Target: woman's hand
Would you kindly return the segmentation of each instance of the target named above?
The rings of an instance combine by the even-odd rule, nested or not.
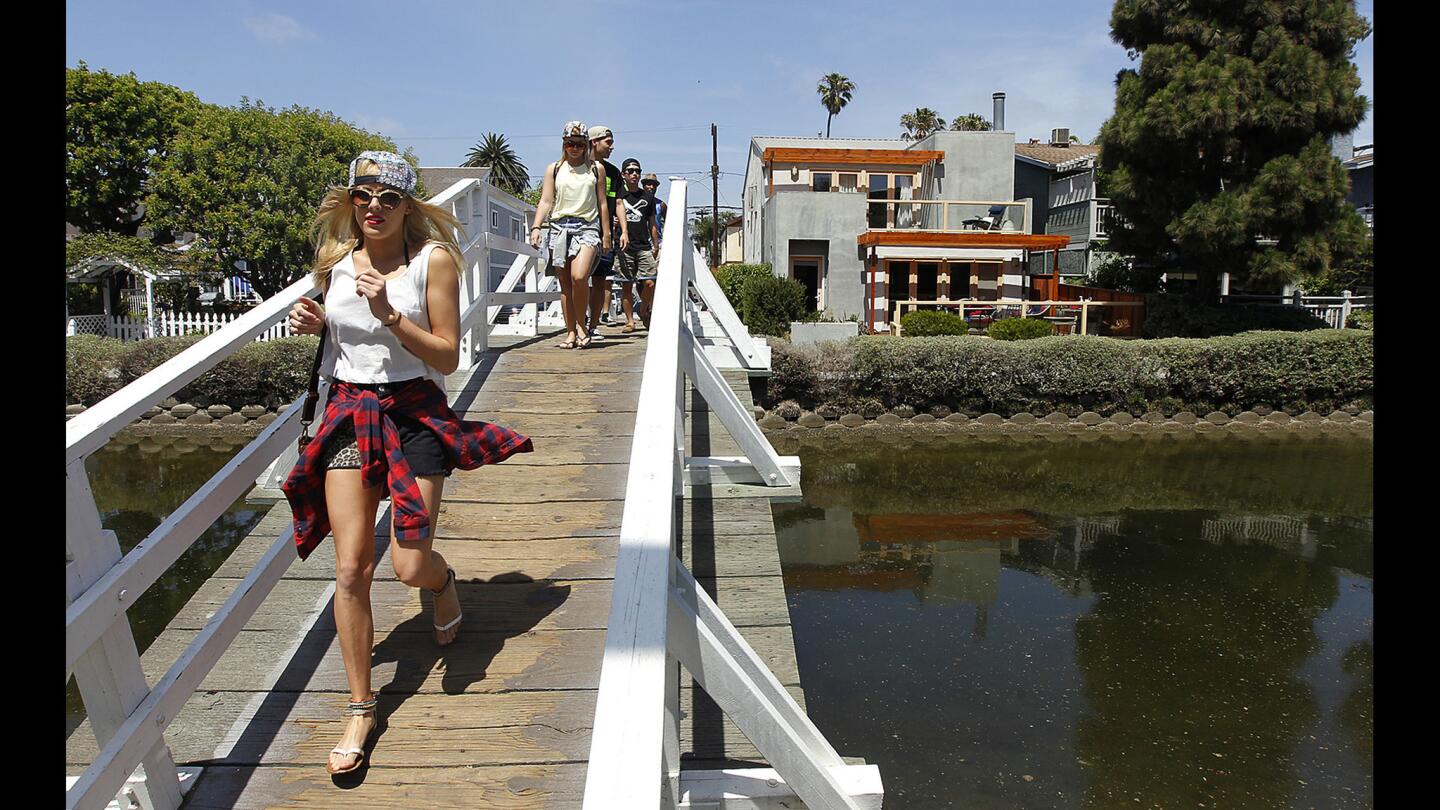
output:
[[[301,297],[295,304],[289,312],[289,324],[292,332],[303,335],[319,335],[325,323],[325,310],[317,301],[308,297]]]
[[[538,249],[541,244],[543,234],[543,230],[536,228],[532,228],[530,232],[528,241],[531,246]]]
[[[372,267],[357,274],[355,283],[357,294],[367,298],[370,310],[375,317],[383,322],[387,322],[393,318],[395,311],[388,300],[386,289],[386,279]]]

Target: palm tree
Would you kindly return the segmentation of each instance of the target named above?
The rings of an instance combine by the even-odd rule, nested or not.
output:
[[[486,133],[483,137],[468,153],[463,167],[487,167],[491,169],[490,179],[493,184],[511,193],[518,195],[523,194],[528,188],[528,170],[508,144],[504,136],[496,133]]]
[[[830,138],[830,123],[834,115],[838,114],[851,100],[855,85],[846,77],[838,73],[832,73],[822,77],[817,86],[817,93],[821,99],[822,106],[828,111],[825,137]]]
[[[900,119],[900,123],[907,131],[900,136],[905,140],[918,140],[934,132],[945,129],[945,120],[939,116],[937,112],[927,107],[921,107],[910,113],[903,114]]]
[[[980,115],[976,113],[972,113],[956,117],[952,122],[951,131],[987,131],[991,129],[991,123]]]

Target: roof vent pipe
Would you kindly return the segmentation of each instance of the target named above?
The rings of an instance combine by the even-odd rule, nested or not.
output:
[[[1004,118],[1005,94],[1002,90],[992,94],[993,107],[992,122],[992,131],[1002,131],[1005,129]]]

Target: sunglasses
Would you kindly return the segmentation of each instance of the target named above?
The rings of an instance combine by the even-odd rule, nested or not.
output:
[[[582,141],[565,141],[563,145],[566,149],[573,148],[582,149],[586,147],[586,142]]]
[[[624,169],[621,174],[634,174],[638,175],[642,172],[638,169]]]
[[[406,197],[398,191],[390,190],[381,191],[378,195],[361,188],[350,188],[350,201],[357,207],[367,207],[374,197],[378,196],[382,209],[387,210],[392,210],[398,207]]]

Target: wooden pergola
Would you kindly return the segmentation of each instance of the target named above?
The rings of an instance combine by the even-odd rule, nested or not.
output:
[[[866,262],[869,279],[869,294],[867,298],[870,332],[875,328],[874,304],[875,296],[875,281],[878,263],[877,248],[882,246],[932,248],[979,249],[1019,249],[1025,252],[1025,273],[1029,274],[1029,251],[1054,251],[1054,262],[1050,273],[1035,275],[1047,280],[1047,297],[1053,300],[1059,295],[1059,251],[1069,244],[1070,236],[1051,234],[1034,234],[1004,231],[932,231],[870,230],[857,236],[857,243],[862,250],[869,250]]]

